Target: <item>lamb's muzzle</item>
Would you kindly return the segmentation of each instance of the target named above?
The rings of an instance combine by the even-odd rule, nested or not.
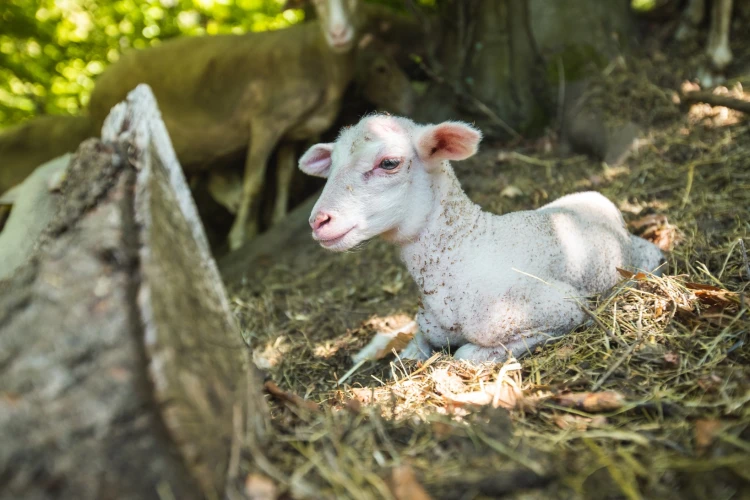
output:
[[[434,348],[459,347],[454,357],[479,361],[502,361],[510,353],[517,357],[532,351],[538,345],[572,330],[585,319],[580,304],[585,297],[606,291],[618,281],[617,267],[657,271],[664,258],[656,246],[627,232],[620,211],[600,193],[590,192],[571,194],[538,209],[499,216],[484,212],[465,195],[448,161],[465,159],[476,153],[482,133],[467,124],[452,121],[436,125],[418,125],[408,119],[374,114],[342,132],[334,143],[314,145],[299,161],[302,171],[329,179],[310,216],[313,237],[330,250],[345,251],[378,234],[400,246],[402,259],[421,290],[422,306],[417,316],[420,331],[402,356],[426,359]]]

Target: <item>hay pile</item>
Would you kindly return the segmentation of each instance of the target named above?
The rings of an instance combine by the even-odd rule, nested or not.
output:
[[[565,193],[596,188],[619,205],[632,229],[670,250],[667,277],[625,276],[613,291],[590,304],[590,321],[555,345],[540,349],[532,356],[500,366],[471,366],[439,354],[423,364],[406,363],[393,356],[365,364],[340,386],[336,382],[352,365],[350,358],[379,330],[397,328],[414,317],[417,293],[392,247],[375,240],[363,250],[342,255],[326,253],[314,246],[283,250],[251,274],[248,284],[234,293],[234,304],[257,364],[269,374],[275,438],[264,450],[270,462],[244,466],[248,485],[313,498],[468,498],[489,498],[508,493],[511,498],[748,498],[750,488],[750,318],[747,309],[750,274],[750,121],[732,110],[699,105],[683,110],[676,101],[682,82],[666,56],[628,62],[601,80],[597,92],[610,106],[648,131],[638,151],[622,168],[608,168],[581,156],[558,159],[536,143],[512,155],[485,144],[482,155],[455,167],[471,198],[493,212],[535,208]],[[750,95],[734,86],[734,95],[750,101]]]

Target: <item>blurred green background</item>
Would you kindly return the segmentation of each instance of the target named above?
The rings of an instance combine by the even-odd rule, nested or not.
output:
[[[32,116],[43,114],[77,114],[85,107],[97,76],[125,50],[132,48],[145,48],[175,36],[249,32],[283,28],[303,20],[304,12],[298,9],[284,9],[286,0],[0,0],[0,128],[12,125]]]

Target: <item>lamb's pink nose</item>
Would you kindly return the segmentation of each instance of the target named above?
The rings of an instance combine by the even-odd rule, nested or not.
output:
[[[329,214],[322,212],[318,212],[315,216],[310,218],[309,223],[314,232],[316,232],[325,225],[331,222],[332,218]]]

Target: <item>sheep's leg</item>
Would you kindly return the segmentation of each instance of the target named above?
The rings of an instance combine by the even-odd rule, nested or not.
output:
[[[719,71],[723,71],[731,62],[733,57],[729,44],[729,38],[733,0],[715,0],[713,5],[708,42],[707,53],[714,68]]]
[[[533,352],[538,346],[558,340],[565,332],[561,332],[555,335],[540,332],[521,336],[521,339],[510,342],[506,345],[496,346],[481,346],[474,344],[466,344],[457,350],[454,354],[454,359],[459,359],[476,362],[492,362],[499,363],[503,362],[511,355],[517,359]]]
[[[231,250],[237,249],[246,241],[254,236],[258,230],[258,195],[264,182],[268,159],[281,134],[269,127],[251,126],[250,143],[247,155],[243,180],[243,190],[237,215],[229,234],[229,246]]]
[[[275,205],[272,217],[272,223],[275,224],[285,217],[287,213],[290,187],[293,174],[297,163],[294,143],[285,140],[279,147],[276,172],[276,177],[277,181]]]
[[[539,346],[555,340],[571,331],[585,321],[585,316],[579,305],[581,293],[570,285],[561,282],[525,283],[521,300],[498,302],[496,309],[496,316],[511,317],[513,324],[519,325],[519,331],[507,332],[506,342],[497,342],[492,345],[480,345],[471,340],[487,341],[486,332],[480,332],[475,336],[466,331],[468,343],[459,348],[454,354],[454,358],[478,362],[502,362],[511,354],[517,358],[532,353]],[[492,331],[500,318],[490,318],[488,330]]]
[[[433,351],[433,348],[419,328],[408,345],[401,351],[400,356],[403,359],[419,360],[423,361],[428,359],[431,355]]]
[[[681,21],[675,35],[675,39],[679,41],[683,41],[687,40],[693,36],[697,27],[703,20],[705,16],[705,0],[690,0],[683,13]]]

